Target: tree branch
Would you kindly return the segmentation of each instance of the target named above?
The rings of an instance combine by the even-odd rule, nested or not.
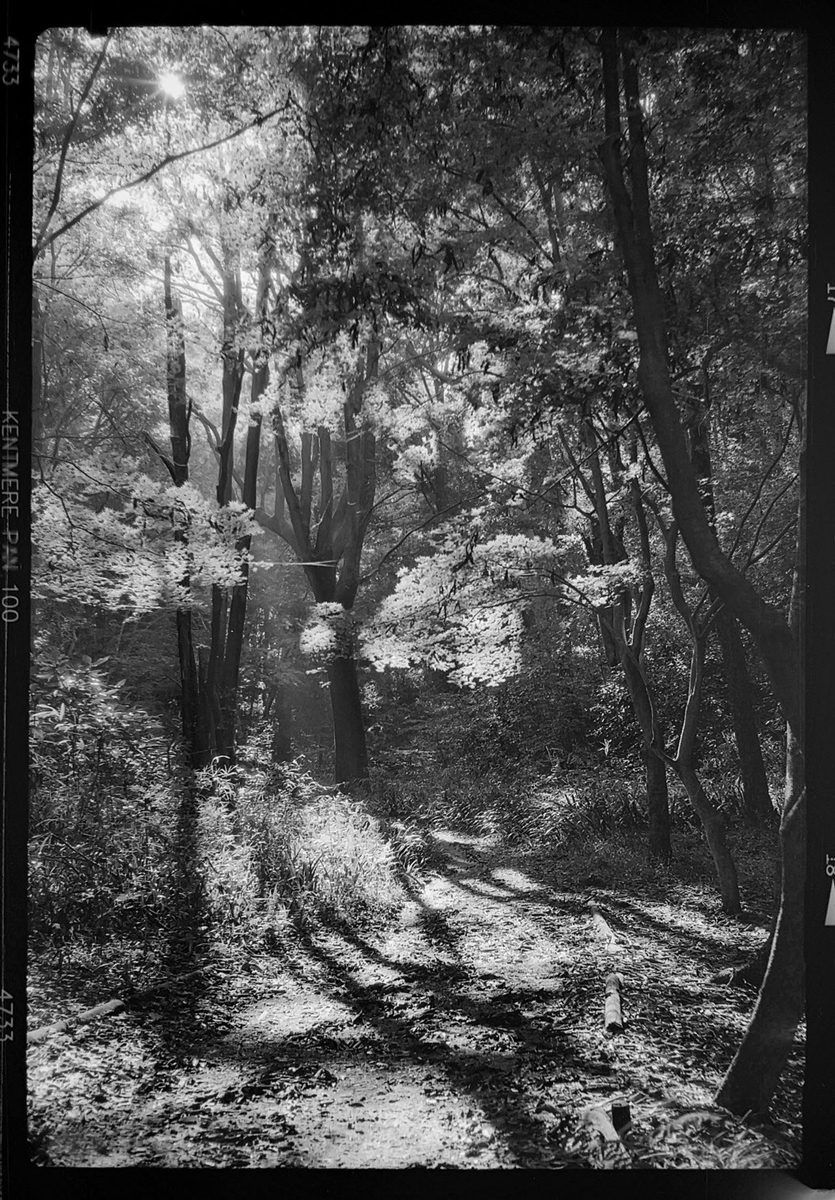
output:
[[[167,156],[147,171],[130,181],[113,187],[100,197],[86,206],[72,218],[68,220],[41,242],[36,244],[33,250],[33,261],[49,245],[87,216],[98,209],[112,196],[139,186],[152,178],[166,167],[174,163],[204,152],[235,139],[256,126],[260,126],[267,120],[285,111],[287,107],[285,103],[228,134],[196,147]]]
[[[79,98],[78,103],[66,128],[61,148],[53,193],[49,208],[36,237],[34,246],[33,259],[37,257],[41,250],[53,240],[54,236],[44,242],[44,236],[60,200],[63,178],[67,155],[82,107],[91,89],[105,56],[112,35],[108,34]]]

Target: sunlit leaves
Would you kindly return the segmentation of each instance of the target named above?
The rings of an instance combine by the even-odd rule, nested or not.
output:
[[[33,489],[33,530],[39,556],[33,593],[40,598],[71,597],[88,604],[139,613],[200,602],[200,590],[214,584],[228,587],[240,582],[244,553],[237,548],[238,540],[251,530],[251,516],[239,503],[220,508],[203,498],[194,487],[163,485],[137,472],[121,474],[96,462],[83,474],[69,467],[57,473],[49,483]]]
[[[520,671],[526,599],[549,583],[553,548],[541,539],[507,534],[481,544],[473,540],[418,559],[414,566],[401,569],[395,591],[381,603],[371,622],[362,630],[362,650],[379,670],[386,666],[405,667],[420,664],[448,673],[450,679],[466,686],[496,684]]]

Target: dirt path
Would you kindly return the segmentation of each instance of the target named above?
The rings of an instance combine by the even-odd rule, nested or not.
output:
[[[255,956],[214,967],[180,994],[56,1036],[30,1050],[30,1093],[44,1163],[78,1166],[535,1167],[594,1164],[597,1142],[580,1124],[587,1106],[623,1095],[633,1104],[632,1142],[646,1154],[679,1113],[709,1105],[722,1060],[715,1030],[689,1028],[688,1021],[710,994],[705,967],[683,953],[689,938],[708,960],[722,951],[723,927],[715,938],[691,928],[662,934],[651,905],[622,909],[619,921],[629,961],[626,1032],[614,1041],[602,1029],[603,978],[612,963],[590,917],[587,895],[566,891],[483,839],[436,832],[439,867],[405,906],[395,927],[376,935],[334,930],[301,936],[286,957]],[[710,1018],[740,1031],[746,1018],[736,999],[716,990]],[[669,954],[678,950],[678,971],[670,1000]],[[774,1166],[788,1154],[774,1142]]]

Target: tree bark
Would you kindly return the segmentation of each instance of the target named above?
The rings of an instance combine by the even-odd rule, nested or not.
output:
[[[648,814],[649,818],[648,851],[651,858],[662,863],[668,862],[672,855],[670,835],[669,803],[666,766],[651,747],[645,743],[644,748]]]
[[[733,728],[743,792],[744,811],[751,820],[762,822],[775,815],[771,802],[754,711],[752,689],[743,645],[736,618],[721,604],[716,616],[715,624],[721,650],[728,702]],[[691,457],[711,526],[715,531],[716,519],[710,441],[711,395],[707,356],[702,365],[704,384],[704,401],[695,405],[687,425]],[[717,600],[716,589],[711,589],[711,600]]]
[[[727,844],[724,819],[709,800],[695,771],[690,765],[675,765],[676,770],[686,790],[689,800],[700,819],[716,870],[723,910],[730,915],[737,915],[741,910],[741,904],[737,872],[733,858]]]
[[[736,619],[723,606],[716,616],[715,626],[721,649],[725,677],[743,790],[743,805],[745,813],[751,820],[760,823],[774,817],[775,811],[771,801],[754,710],[752,688],[743,645]]]
[[[801,757],[793,740],[788,755],[794,762],[787,788],[787,816],[781,829],[782,865],[781,900],[766,971],[748,1029],[717,1093],[716,1102],[736,1113],[766,1114],[792,1045],[804,1004],[804,893],[806,866],[803,791],[797,768],[802,768]]]
[[[333,721],[335,768],[334,778],[336,783],[348,786],[368,778],[368,765],[365,732],[355,658],[351,655],[343,655],[332,659],[328,666],[328,676],[330,687]]]

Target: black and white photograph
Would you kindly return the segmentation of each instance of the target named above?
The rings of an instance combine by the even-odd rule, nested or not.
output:
[[[34,44],[31,223],[31,453],[27,801],[26,1131],[31,1168],[238,1168],[796,1172],[803,1156],[808,852],[803,744],[809,231],[807,32],[788,27],[477,24],[272,25],[226,24],[46,27]],[[4,637],[14,630],[19,534],[10,480],[29,473],[8,408],[3,427]],[[835,845],[818,838],[821,937],[835,928]]]

